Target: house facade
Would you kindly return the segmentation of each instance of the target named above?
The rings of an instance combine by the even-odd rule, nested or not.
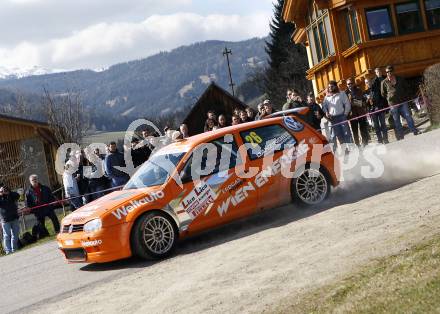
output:
[[[42,183],[53,188],[59,186],[59,179],[55,171],[55,160],[58,144],[53,135],[48,124],[35,121],[0,115],[0,181],[14,190],[27,187],[29,185],[28,178],[30,174],[37,174]]]
[[[292,37],[293,42],[306,45],[309,63],[307,78],[313,81],[315,95],[322,97],[329,80],[336,80],[341,87],[345,87],[345,79],[353,77],[360,84],[366,76],[371,76],[375,67],[384,67],[389,64],[394,66],[396,74],[410,78],[419,77],[428,66],[440,62],[440,0],[395,1],[391,0],[314,0],[286,0],[283,9],[283,19],[287,22],[295,23],[296,29]]]

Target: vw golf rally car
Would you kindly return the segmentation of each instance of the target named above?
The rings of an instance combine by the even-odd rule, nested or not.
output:
[[[293,201],[300,204],[313,205],[320,203],[329,195],[331,186],[337,186],[338,163],[324,137],[295,115],[280,114],[271,118],[224,128],[194,136],[171,144],[157,151],[136,172],[122,190],[113,192],[80,208],[63,219],[61,232],[57,236],[59,247],[69,262],[107,262],[135,255],[145,259],[163,258],[171,254],[179,239],[195,234],[250,215],[265,209],[282,205]]]

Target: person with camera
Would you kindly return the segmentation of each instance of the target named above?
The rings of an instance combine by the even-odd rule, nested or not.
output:
[[[13,253],[18,250],[18,245],[19,233],[20,229],[17,202],[19,199],[19,194],[10,190],[7,186],[0,186],[0,217],[3,233],[3,244],[6,255],[7,254]]]
[[[294,89],[292,90],[288,89],[286,98],[287,100],[285,104],[283,105],[282,109],[283,111],[296,108],[302,107],[305,105],[304,104],[298,90]]]

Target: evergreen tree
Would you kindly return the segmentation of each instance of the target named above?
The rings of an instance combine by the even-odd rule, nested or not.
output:
[[[294,44],[291,40],[291,36],[295,29],[294,23],[285,23],[282,18],[282,13],[284,0],[279,0],[274,5],[274,14],[270,26],[270,38],[266,43],[266,51],[269,57],[265,78],[266,93],[276,108],[280,108],[286,102],[286,89],[291,88],[298,89],[303,95],[312,90],[311,82],[305,78],[308,65],[306,50],[301,44]]]

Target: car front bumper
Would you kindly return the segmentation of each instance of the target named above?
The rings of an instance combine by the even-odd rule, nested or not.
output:
[[[91,233],[82,232],[62,233],[58,234],[57,239],[59,248],[68,262],[73,263],[77,262],[94,263],[100,263],[112,261],[129,257],[131,256],[130,241],[130,223],[124,223],[116,225],[102,228],[100,231]]]

